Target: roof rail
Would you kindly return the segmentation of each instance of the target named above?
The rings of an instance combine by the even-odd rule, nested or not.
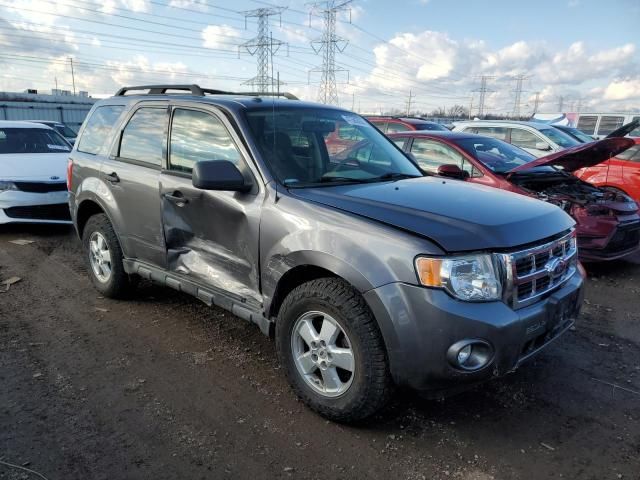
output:
[[[203,88],[196,84],[180,84],[178,85],[149,85],[122,87],[116,92],[115,96],[125,96],[127,92],[135,91],[148,90],[147,95],[164,95],[169,90],[189,91],[192,95],[199,96],[205,96],[205,94],[220,95],[232,95],[255,96],[280,96],[292,100],[299,99],[293,94],[286,92],[270,93],[272,92],[231,92],[227,91]]]

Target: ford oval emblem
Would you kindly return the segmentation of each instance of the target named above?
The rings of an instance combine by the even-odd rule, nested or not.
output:
[[[50,180],[58,180],[61,178],[57,176],[52,176],[51,175]]]
[[[545,266],[545,269],[552,278],[555,279],[563,275],[567,269],[568,263],[565,259],[557,258],[553,258],[547,262]]]

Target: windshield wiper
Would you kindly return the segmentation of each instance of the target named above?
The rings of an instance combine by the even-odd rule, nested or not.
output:
[[[382,175],[375,177],[370,178],[365,181],[372,182],[390,180],[398,180],[412,178],[419,178],[423,176],[419,175],[414,175],[396,172],[389,172]]]
[[[327,177],[321,177],[319,181],[321,182],[319,183],[341,182],[367,183],[366,182],[370,179],[360,179],[351,177],[337,176],[331,176]]]

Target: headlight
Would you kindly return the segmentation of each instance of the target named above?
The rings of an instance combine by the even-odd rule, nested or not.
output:
[[[465,301],[487,301],[500,300],[502,296],[502,286],[495,268],[492,255],[487,254],[478,254],[453,257],[418,257],[415,262],[417,274],[421,284],[428,287],[445,288],[452,296]]]
[[[17,189],[14,183],[6,181],[0,181],[0,192],[8,190],[17,190]]]

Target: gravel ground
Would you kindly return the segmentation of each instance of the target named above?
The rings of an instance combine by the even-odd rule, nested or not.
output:
[[[16,275],[22,279],[0,297],[0,460],[35,470],[49,479],[124,479],[327,478],[464,479],[468,480],[561,478],[574,479],[640,479],[640,259],[589,267],[586,301],[576,328],[513,374],[442,402],[427,401],[406,390],[398,393],[390,406],[380,415],[355,428],[330,423],[305,408],[291,393],[276,362],[274,345],[256,327],[175,291],[143,283],[131,301],[103,299],[89,284],[75,236],[68,227],[0,226],[0,282]],[[0,464],[0,479],[36,479],[36,475]],[[8,242],[16,239],[34,240],[25,246]]]

